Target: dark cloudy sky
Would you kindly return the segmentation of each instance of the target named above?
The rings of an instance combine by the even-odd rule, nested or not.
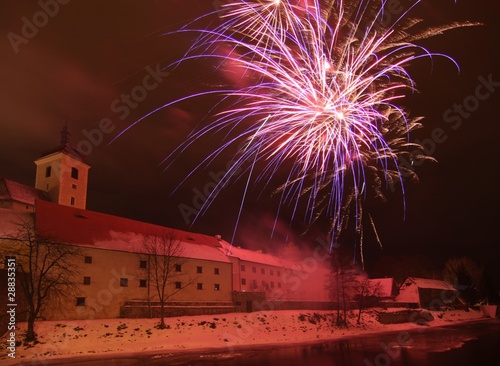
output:
[[[34,161],[41,152],[58,144],[60,127],[67,121],[72,133],[72,143],[86,148],[91,166],[87,208],[94,210],[210,234],[222,234],[228,241],[232,234],[242,192],[240,183],[226,188],[203,217],[189,228],[179,211],[179,204],[192,206],[197,190],[202,191],[212,181],[211,174],[223,170],[230,157],[220,159],[183,182],[184,178],[211,146],[209,140],[182,156],[164,173],[161,162],[203,118],[211,101],[205,100],[182,103],[154,114],[110,144],[113,138],[137,119],[172,99],[205,88],[215,82],[230,82],[233,76],[217,72],[209,65],[199,65],[195,68],[182,67],[167,74],[158,69],[183,55],[189,40],[185,37],[162,34],[176,30],[189,20],[214,9],[220,1],[204,0],[83,0],[61,1],[46,19],[40,14],[42,1],[0,1],[0,175],[31,185],[34,181]],[[417,11],[432,23],[459,21],[483,22],[482,26],[454,30],[421,44],[432,50],[450,55],[461,65],[459,74],[451,63],[436,59],[433,65],[428,60],[415,63],[410,70],[420,92],[401,102],[410,108],[412,114],[425,116],[424,127],[410,138],[422,141],[439,140],[428,147],[439,162],[417,167],[421,182],[407,185],[405,220],[399,193],[389,194],[389,202],[372,213],[387,254],[417,253],[431,256],[438,260],[455,255],[467,255],[493,268],[500,257],[498,213],[500,180],[497,148],[500,93],[498,2],[489,0],[424,0]],[[269,243],[269,228],[274,220],[276,210],[272,199],[252,192],[248,198],[235,242],[250,246]],[[142,102],[127,104],[122,97],[146,82],[149,89]],[[289,224],[284,220],[279,222],[275,242],[285,239]],[[465,103],[473,110],[461,115],[455,108]],[[482,80],[489,85],[477,98],[477,89]],[[293,222],[293,233],[303,226],[300,222]],[[34,28],[26,25],[27,20],[41,25]],[[373,257],[380,254],[379,249],[371,249]],[[311,236],[322,235],[319,228]]]

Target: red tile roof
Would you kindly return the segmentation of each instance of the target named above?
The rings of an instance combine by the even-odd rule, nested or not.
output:
[[[9,179],[1,178],[0,181],[0,200],[4,201],[14,201],[30,205],[34,205],[36,199],[49,200],[47,193],[29,186],[13,181]]]
[[[219,261],[230,263],[229,259],[218,249],[218,240],[212,236],[178,230],[115,216],[42,201],[36,201],[36,227],[39,234],[48,236],[54,239],[70,244],[101,249],[139,253],[143,252],[141,241],[144,235],[164,235],[168,237],[173,233],[176,239],[181,241],[183,249],[183,257]]]

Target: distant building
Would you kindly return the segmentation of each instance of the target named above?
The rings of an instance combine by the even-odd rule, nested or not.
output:
[[[6,178],[0,178],[0,208],[10,209],[18,211],[33,212],[35,205],[35,200],[39,199],[42,200],[50,200],[46,192],[25,185]]]
[[[371,288],[376,290],[376,295],[381,303],[388,303],[393,302],[398,292],[398,289],[393,278],[378,278],[374,279],[368,279]]]
[[[396,297],[396,302],[402,304],[406,304],[411,307],[436,309],[445,306],[458,306],[462,304],[459,298],[459,292],[450,284],[441,280],[408,277],[402,284],[399,289],[399,293]]]

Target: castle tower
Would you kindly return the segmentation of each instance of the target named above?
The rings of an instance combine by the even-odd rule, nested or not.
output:
[[[61,138],[60,145],[42,154],[42,156],[35,161],[36,167],[36,173],[35,188],[48,193],[51,201],[60,204],[85,209],[86,205],[88,178],[88,172],[90,165],[86,162],[85,157],[76,150],[70,143],[70,134],[66,123],[61,132]]]

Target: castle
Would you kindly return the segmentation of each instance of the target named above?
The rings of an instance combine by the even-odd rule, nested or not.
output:
[[[0,180],[0,237],[14,237],[19,222],[31,222],[38,235],[80,249],[71,260],[74,288],[59,296],[56,303],[45,304],[42,317],[49,320],[130,317],[145,317],[157,315],[160,303],[150,271],[152,253],[146,250],[144,244],[150,238],[162,239],[164,244],[176,242],[176,263],[166,283],[167,297],[166,307],[168,316],[188,314],[219,313],[265,309],[326,309],[330,305],[328,293],[323,284],[328,273],[325,256],[291,260],[258,251],[247,250],[227,242],[218,235],[206,235],[169,228],[93,211],[86,209],[89,163],[70,143],[69,132],[66,126],[62,129],[60,145],[43,153],[36,161],[36,175],[34,188],[4,178]],[[3,265],[16,254],[8,252],[13,241],[1,240],[0,245]]]

